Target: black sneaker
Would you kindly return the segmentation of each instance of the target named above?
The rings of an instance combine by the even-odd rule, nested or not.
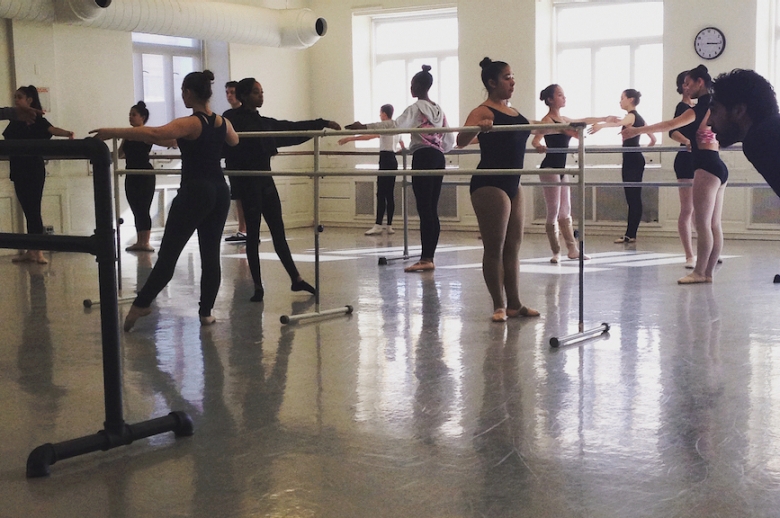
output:
[[[239,242],[246,241],[247,237],[245,233],[239,231],[234,234],[230,235],[224,239],[227,242]]]

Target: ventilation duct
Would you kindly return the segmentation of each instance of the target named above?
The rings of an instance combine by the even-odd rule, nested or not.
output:
[[[208,1],[178,0],[0,0],[0,17],[21,20],[78,25],[104,29],[155,34],[234,43],[241,43],[273,47],[308,48],[327,32],[327,20],[317,17],[310,9],[272,9]]]

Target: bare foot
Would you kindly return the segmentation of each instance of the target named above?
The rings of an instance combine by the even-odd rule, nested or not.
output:
[[[212,325],[216,323],[216,319],[215,317],[210,315],[208,316],[202,316],[201,314],[200,319],[201,326],[208,326]]]
[[[507,316],[513,318],[521,316],[524,317],[536,317],[540,316],[540,312],[536,310],[523,305],[521,305],[519,309],[512,309],[508,308],[506,311]]]
[[[711,283],[713,278],[709,277],[702,276],[692,273],[688,275],[677,280],[677,283],[681,285],[693,284],[706,283]]]

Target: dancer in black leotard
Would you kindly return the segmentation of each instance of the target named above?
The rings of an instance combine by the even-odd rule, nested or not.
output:
[[[580,252],[574,234],[572,225],[570,187],[566,184],[565,175],[540,175],[540,180],[544,183],[560,183],[560,186],[543,186],[546,209],[546,217],[545,228],[553,255],[550,263],[558,263],[560,259],[559,229],[567,248],[567,257],[571,259],[579,258]],[[540,98],[549,108],[548,113],[542,118],[541,123],[564,123],[581,122],[589,124],[600,122],[617,121],[617,117],[593,117],[578,119],[573,119],[560,115],[560,109],[566,105],[566,98],[562,89],[559,85],[553,83],[540,92]],[[549,149],[568,149],[570,138],[578,136],[575,131],[562,131],[564,132],[544,135],[545,145],[542,145],[542,134],[537,134],[534,138],[532,144],[538,152],[544,153]],[[548,153],[539,167],[564,169],[566,165],[567,153]],[[590,259],[586,254],[584,260]]]
[[[620,107],[628,113],[622,120],[612,123],[608,122],[596,124],[590,128],[589,133],[595,133],[603,128],[620,126],[624,128],[631,127],[637,128],[645,125],[645,121],[634,108],[640,103],[641,93],[633,89],[627,89],[621,94]],[[623,236],[615,240],[615,243],[632,243],[636,241],[636,236],[643,210],[641,195],[641,187],[624,187],[625,196],[628,206],[628,218],[626,231]],[[643,177],[645,162],[644,156],[639,152],[628,152],[623,154],[622,173],[622,182],[632,182],[641,183]],[[627,138],[624,136],[622,147],[640,147],[638,137]],[[656,144],[656,138],[652,133],[648,132],[650,139],[650,147]]]
[[[708,126],[711,98],[709,91],[712,81],[705,66],[700,65],[688,72],[682,87],[692,99],[698,99],[697,104],[674,119],[639,128],[626,128],[622,132],[625,139],[644,133],[677,129],[693,123],[696,130],[695,138],[691,140],[691,150],[695,169],[692,190],[695,223],[697,234],[697,255],[695,268],[692,273],[678,280],[678,284],[713,283],[714,269],[719,259],[723,244],[723,238],[721,222],[723,198],[728,178],[728,169],[719,157],[718,144],[714,134]]]
[[[286,239],[280,199],[273,178],[269,176],[230,176],[231,185],[236,192],[243,208],[246,225],[246,256],[254,283],[254,294],[250,300],[257,302],[263,301],[264,291],[261,279],[258,249],[261,215],[265,220],[271,233],[274,248],[290,278],[292,291],[304,291],[314,294],[316,290],[302,278],[294,262]],[[235,92],[242,106],[224,113],[237,132],[319,130],[324,128],[341,129],[337,123],[323,119],[295,122],[274,119],[261,116],[256,109],[263,106],[264,99],[262,85],[253,78],[245,78],[238,82]],[[231,170],[271,171],[271,158],[277,154],[277,147],[296,145],[308,141],[311,137],[275,137],[271,138],[246,138],[226,153],[226,169]]]
[[[44,158],[37,156],[13,156],[9,158],[10,179],[14,184],[14,189],[27,221],[27,233],[32,234],[44,234],[41,205],[46,174]],[[6,140],[27,139],[50,139],[54,136],[73,138],[73,132],[52,126],[42,115],[42,109],[37,88],[32,85],[20,87],[14,94],[14,100],[17,108],[41,110],[41,114],[37,115],[33,122],[27,122],[23,120],[12,120],[2,133]],[[30,250],[13,258],[11,262],[33,262],[44,264],[48,263],[41,250]]]
[[[152,225],[150,210],[155,191],[156,181],[154,175],[132,174],[128,173],[125,178],[125,190],[128,203],[133,213],[137,236],[136,243],[127,247],[125,251],[150,252],[154,251],[150,244],[150,237]],[[129,170],[153,170],[150,160],[150,153],[153,143],[131,140],[123,140],[119,149],[119,156],[126,160],[125,168]],[[144,102],[140,101],[130,109],[129,122],[132,127],[139,127],[145,125],[149,117],[149,111]],[[158,143],[167,147],[176,147],[176,140],[165,142]]]
[[[696,130],[693,123],[681,128],[669,131],[669,137],[681,144],[682,148],[675,156],[674,169],[680,188],[678,189],[680,201],[680,214],[678,220],[678,232],[684,249],[686,261],[685,267],[693,270],[695,259],[692,244],[693,211],[692,184],[694,173],[693,156],[690,150],[691,143],[694,139]],[[675,118],[681,115],[693,106],[693,102],[683,88],[683,83],[689,71],[685,71],[678,74],[676,82],[677,86],[677,92],[683,96],[675,110]]]
[[[207,71],[188,73],[182,84],[182,96],[185,106],[194,110],[191,116],[178,118],[163,127],[103,128],[91,131],[98,139],[118,138],[156,142],[177,138],[182,158],[181,187],[171,205],[156,264],[125,318],[124,329],[130,331],[138,319],[149,314],[152,302],[173,276],[177,260],[191,236],[197,229],[201,262],[201,290],[199,316],[202,325],[214,324],[215,320],[211,313],[219,289],[221,278],[220,255],[221,237],[230,204],[229,190],[220,165],[223,143],[234,146],[238,143],[238,138],[229,121],[211,111],[208,103],[212,93],[213,72]]]
[[[483,275],[493,302],[493,322],[505,322],[507,317],[528,316],[539,316],[539,312],[522,304],[519,295],[519,252],[523,231],[523,197],[519,175],[473,175],[470,186],[471,200],[478,222],[484,248],[483,259]],[[470,144],[478,134],[481,156],[478,169],[522,169],[529,131],[487,132],[492,126],[528,124],[528,120],[508,104],[515,83],[511,68],[505,62],[493,61],[486,57],[480,64],[482,71],[482,81],[488,93],[488,99],[469,114],[464,126],[480,126],[484,133],[462,132],[457,135],[457,142],[460,148]]]

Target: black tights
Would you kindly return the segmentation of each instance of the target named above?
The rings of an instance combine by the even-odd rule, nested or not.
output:
[[[438,215],[438,202],[440,195],[444,176],[412,176],[413,191],[415,195],[417,210],[420,221],[420,232],[422,249],[421,259],[433,260],[437,246],[440,233],[440,223]],[[418,170],[445,169],[445,159],[442,152],[434,148],[427,147],[416,150],[413,155],[412,170]]]
[[[259,230],[260,232],[261,215],[265,220],[271,234],[275,251],[293,283],[298,279],[299,273],[294,262],[286,239],[281,204],[277,189],[271,178],[269,183],[267,179],[253,189],[246,189],[241,198],[247,228],[246,251],[247,260],[256,289],[262,287],[258,247],[260,242]]]
[[[149,231],[152,227],[152,223],[150,214],[150,210],[155,191],[156,181],[155,176],[151,175],[145,175],[127,174],[125,181],[125,191],[127,200],[134,216],[136,231]]]
[[[38,172],[30,172],[21,179],[14,180],[14,186],[15,192],[21,206],[26,219],[27,231],[30,234],[44,234],[44,229],[42,218],[42,198],[45,180],[45,170]]]
[[[641,187],[624,187],[625,196],[628,206],[628,221],[625,236],[631,238],[636,238],[638,228],[642,217],[643,209],[641,194]],[[641,153],[624,153],[623,157],[622,176],[622,182],[642,182],[645,163],[644,158]]]
[[[171,205],[158,255],[158,259],[150,275],[133,304],[142,308],[149,307],[154,299],[173,277],[177,261],[192,234],[197,230],[201,262],[200,301],[199,316],[210,316],[219,288],[221,280],[220,256],[222,235],[230,204],[229,189],[226,182],[214,182],[206,180],[191,180],[181,186]]]
[[[376,225],[381,225],[385,212],[387,212],[387,222],[388,226],[392,225],[395,207],[394,198],[394,191],[396,176],[379,176],[377,179],[377,204]],[[395,154],[390,151],[380,151],[379,162],[379,170],[398,170],[398,163]]]

